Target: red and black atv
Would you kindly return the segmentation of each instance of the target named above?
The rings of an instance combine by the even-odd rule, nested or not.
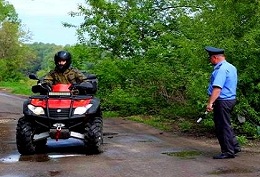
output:
[[[64,84],[59,84],[55,85],[51,88],[46,84],[42,84],[40,80],[34,75],[29,75],[30,79],[38,80],[38,84],[32,87],[32,91],[40,94],[32,96],[24,102],[23,111],[24,116],[19,119],[16,130],[16,140],[17,148],[20,154],[25,155],[33,154],[43,149],[46,145],[48,138],[59,140],[60,139],[76,138],[77,139],[83,140],[85,153],[101,153],[101,146],[103,142],[103,122],[99,99],[94,96],[96,90],[96,82],[91,82],[96,80],[96,75],[88,75],[87,81],[78,85]]]

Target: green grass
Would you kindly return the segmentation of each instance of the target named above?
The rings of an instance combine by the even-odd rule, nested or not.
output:
[[[103,117],[106,118],[113,118],[120,117],[119,113],[118,113],[114,111],[103,111],[105,112],[101,112],[103,113]]]
[[[162,118],[157,116],[129,116],[131,117],[126,117],[130,120],[146,124],[159,129],[161,130],[168,131],[172,130],[171,123],[171,121],[167,119]]]
[[[246,136],[240,135],[242,136],[236,136],[239,143],[239,144],[243,146],[244,145],[248,144],[248,140],[247,140]]]
[[[3,89],[7,90],[9,92],[14,94],[25,95],[30,95],[32,94],[31,87],[32,85],[36,84],[35,81],[25,80],[21,80],[18,82],[0,82],[0,88]]]
[[[178,122],[178,126],[179,126],[181,131],[184,132],[188,132],[192,129],[192,125],[193,126],[191,122],[185,120],[181,121],[179,124]]]

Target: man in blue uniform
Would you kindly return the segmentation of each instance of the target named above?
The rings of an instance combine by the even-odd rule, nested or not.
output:
[[[214,121],[215,125],[216,133],[221,149],[221,154],[217,155],[212,158],[216,159],[221,159],[234,158],[236,153],[240,152],[241,150],[233,131],[231,124],[231,112],[236,102],[237,77],[237,68],[225,60],[224,50],[209,46],[204,48],[208,52],[210,61],[214,66],[214,70],[211,75],[208,91],[209,98],[207,104],[206,111],[214,111]]]

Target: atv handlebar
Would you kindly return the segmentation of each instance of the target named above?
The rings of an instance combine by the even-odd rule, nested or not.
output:
[[[97,79],[96,75],[92,74],[88,74],[86,79],[85,82],[83,82],[79,84],[75,83],[76,84],[71,84],[69,88],[67,89],[69,89],[71,93],[83,95],[90,94],[95,94],[97,90],[97,82],[93,82],[90,80],[95,79]],[[34,74],[30,74],[29,77],[30,79],[37,80],[37,85],[33,86],[32,87],[32,92],[34,93],[47,94],[52,91],[52,87],[50,86],[46,83],[41,80]]]
[[[32,86],[32,92],[35,93],[46,94],[52,90],[50,86],[46,83],[39,83],[36,85]]]

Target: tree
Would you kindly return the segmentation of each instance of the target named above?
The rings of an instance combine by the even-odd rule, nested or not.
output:
[[[179,37],[178,26],[176,19],[178,10],[167,8],[170,4],[165,1],[144,1],[140,0],[136,1],[118,1],[90,0],[86,7],[82,6],[79,6],[80,13],[72,13],[72,15],[83,15],[85,20],[78,29],[79,37],[82,43],[90,43],[98,46],[108,51],[112,52],[114,56],[121,58],[130,57],[138,55],[143,55],[149,48],[151,43],[157,43],[161,40],[163,46],[167,42],[170,38]],[[84,38],[86,32],[91,39]],[[69,26],[71,25],[67,24],[65,25]]]
[[[260,66],[259,61],[260,50],[259,52],[260,42],[259,43],[260,35],[260,23],[259,19],[260,11],[260,2],[256,0],[245,1],[247,0],[238,1],[234,0],[225,1],[211,0],[199,15],[194,18],[194,24],[198,33],[195,34],[192,30],[188,31],[189,34],[193,34],[197,42],[204,45],[213,45],[218,47],[222,47],[226,49],[227,60],[234,64],[237,67],[239,79],[238,86],[238,103],[236,107],[236,113],[237,115],[246,117],[251,126],[245,125],[248,128],[242,130],[251,135],[257,133],[255,126],[256,124],[260,125],[260,117],[259,113],[260,109],[259,94],[260,76],[258,70]]]
[[[114,73],[117,77],[113,79],[114,84],[106,75],[102,70],[98,70],[99,74],[104,76],[103,81],[111,81],[104,86],[112,85],[111,88],[117,90],[116,85],[131,92],[135,93],[136,97],[141,97],[146,93],[145,99],[153,94],[154,103],[163,100],[169,104],[183,104],[188,92],[187,85],[191,83],[194,77],[194,73],[190,73],[191,70],[197,71],[198,66],[193,63],[194,55],[191,59],[192,52],[184,48],[183,45],[189,46],[189,41],[184,35],[180,26],[180,22],[181,17],[186,16],[193,11],[194,6],[191,2],[185,1],[180,2],[174,1],[106,1],[102,0],[94,1],[89,0],[87,6],[79,6],[80,13],[72,13],[72,15],[83,15],[85,20],[80,26],[78,30],[80,39],[82,44],[88,46],[96,47],[100,49],[100,55],[104,54],[110,54],[111,64],[117,65],[115,68],[119,67],[122,74]],[[108,64],[107,57],[98,57],[97,65],[104,70]],[[134,64],[133,74],[128,73],[130,68],[125,66]],[[89,39],[85,38],[86,32]],[[140,90],[137,95],[135,90]],[[121,61],[115,61],[118,59],[124,59]],[[151,109],[148,105],[146,109]],[[71,25],[65,24],[67,26],[71,27]],[[146,70],[142,71],[145,66]],[[202,73],[199,71],[197,75]],[[132,82],[124,82],[127,80]],[[131,87],[133,83],[135,87]]]
[[[29,61],[34,59],[33,54],[21,41],[26,35],[27,33],[21,30],[21,26],[20,21],[16,12],[13,6],[6,2],[2,0],[0,2],[0,66],[2,69],[0,73],[0,80],[19,80],[23,75],[29,65],[28,66]]]

